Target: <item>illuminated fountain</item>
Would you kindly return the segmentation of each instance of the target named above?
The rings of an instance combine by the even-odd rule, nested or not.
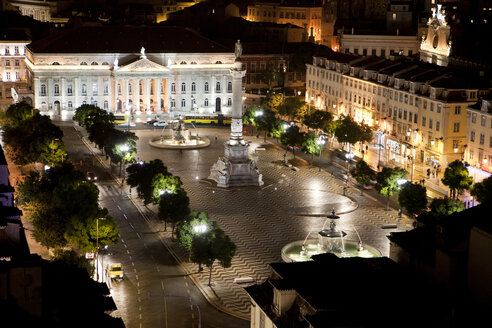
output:
[[[380,257],[381,253],[376,249],[368,245],[363,244],[357,231],[355,230],[359,240],[356,242],[344,239],[347,234],[343,231],[337,230],[335,221],[341,218],[335,214],[335,210],[332,210],[332,213],[326,217],[322,230],[318,232],[318,239],[308,239],[310,235],[313,231],[309,232],[304,241],[296,241],[288,244],[282,248],[282,259],[286,262],[294,262],[311,261],[311,256],[324,253],[331,253],[341,257],[362,257],[367,258],[376,257]],[[329,228],[325,230],[325,225],[330,219]]]
[[[157,148],[170,149],[191,149],[204,148],[210,146],[210,140],[205,137],[199,137],[197,133],[195,136],[191,135],[190,130],[185,127],[184,121],[181,115],[178,120],[170,122],[172,126],[171,131],[171,135],[165,135],[161,134],[161,136],[153,138],[149,141],[150,145]]]

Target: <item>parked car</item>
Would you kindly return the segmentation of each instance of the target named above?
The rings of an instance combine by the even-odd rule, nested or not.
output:
[[[165,121],[159,121],[152,124],[156,127],[167,127],[168,125],[169,124]]]
[[[158,122],[159,122],[159,121],[155,119],[151,119],[152,120],[148,120],[147,122],[144,123],[148,125],[153,125]]]
[[[94,172],[87,172],[87,180],[90,181],[96,182],[98,178],[97,177]]]
[[[123,269],[121,263],[114,263],[112,264],[107,266],[106,269],[107,274],[109,278],[114,279],[123,280],[124,274]]]

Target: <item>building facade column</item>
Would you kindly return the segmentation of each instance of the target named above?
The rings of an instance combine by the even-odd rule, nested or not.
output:
[[[67,78],[63,77],[59,80],[61,80],[60,85],[60,94],[61,98],[60,105],[60,113],[61,115],[61,111],[66,109],[67,104],[66,103],[66,79]]]
[[[118,110],[118,94],[119,96],[118,89],[118,83],[119,79],[116,77],[114,77],[114,84],[113,82],[114,88],[114,96],[113,98],[114,102],[113,107],[113,111],[115,114]]]
[[[125,97],[124,108],[122,108],[122,112],[126,112],[128,111],[129,93],[129,83],[130,83],[129,79],[125,78],[123,79],[124,83],[124,87]]]
[[[79,90],[80,86],[79,79],[80,78],[76,77],[74,79],[73,89],[72,92],[74,101],[73,105],[75,109],[79,107],[80,105],[79,94]]]
[[[156,113],[158,113],[158,114],[162,112],[161,108],[162,104],[161,102],[162,92],[162,78],[160,77],[156,80],[157,84],[156,88],[157,98],[157,104]]]
[[[146,78],[145,81],[145,88],[144,86],[145,95],[144,102],[145,100],[146,112],[148,114],[152,114],[151,105],[151,80],[150,78]]]

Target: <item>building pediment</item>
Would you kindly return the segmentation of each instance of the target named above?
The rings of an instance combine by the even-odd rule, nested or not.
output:
[[[166,67],[152,61],[146,58],[142,58],[136,61],[120,67],[115,71],[118,73],[141,73],[162,72],[168,72],[171,70]]]

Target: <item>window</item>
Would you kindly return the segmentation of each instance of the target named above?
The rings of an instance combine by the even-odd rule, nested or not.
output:
[[[485,136],[482,132],[480,135],[480,145],[484,145]]]
[[[20,66],[20,64],[19,60],[15,60],[15,66]]]
[[[413,114],[412,112],[409,112],[409,116],[408,119],[409,117],[408,121],[411,123],[412,122],[412,118]]]
[[[93,62],[90,64],[94,66],[97,65],[99,64],[96,62]]]
[[[492,148],[492,136],[490,136],[489,139],[489,148]]]
[[[255,73],[256,71],[256,64],[255,63],[251,63],[251,73]]]
[[[171,108],[175,108],[176,106],[175,99],[171,99],[171,105],[170,103]]]
[[[454,114],[456,115],[460,115],[461,113],[461,107],[459,106],[455,106],[455,109]]]
[[[443,104],[438,103],[437,106],[437,113],[441,113],[442,105]]]
[[[103,91],[104,95],[108,95],[109,91],[109,86],[107,82],[106,84],[105,82]]]
[[[453,132],[457,133],[458,131],[459,133],[460,127],[460,123],[458,122],[456,123],[454,123]]]
[[[481,118],[481,126],[486,126],[486,116],[482,115]]]
[[[40,88],[40,96],[46,96],[46,85],[44,84],[42,84]]]
[[[131,95],[132,95],[132,87],[131,83],[128,83],[127,88],[128,86],[128,94]]]
[[[439,131],[440,129],[440,121],[436,121],[436,131]]]
[[[233,92],[232,91],[232,82],[228,82],[227,91],[229,93]]]
[[[426,125],[426,119],[425,115],[422,119],[422,126],[425,127]]]
[[[171,92],[174,93],[176,92],[175,87],[175,83],[172,83],[171,86]]]
[[[433,112],[434,110],[434,104],[432,101],[430,104],[430,111]]]
[[[97,96],[98,92],[98,87],[96,83],[94,83],[93,86],[93,92],[92,90],[93,96]]]
[[[427,109],[427,100],[424,100],[423,103],[423,109]]]
[[[118,95],[121,95],[122,94],[122,90],[121,85],[119,82],[117,86],[117,91]]]
[[[475,125],[476,121],[476,113],[472,113],[472,123],[474,123]]]
[[[186,84],[183,82],[181,85],[181,92],[184,93],[186,92]]]
[[[216,82],[216,92],[221,92],[221,87],[220,82]]]
[[[7,59],[5,62],[5,66],[10,66],[10,60]]]
[[[227,106],[232,106],[232,98],[228,98],[227,102]]]
[[[204,106],[207,107],[209,106],[209,102],[208,98],[205,98],[204,102]]]
[[[107,100],[105,100],[103,104],[103,109],[108,110],[109,106],[109,104]]]
[[[407,111],[405,110],[404,112],[403,119],[406,120],[407,120]]]
[[[19,52],[19,47],[18,46],[14,46],[14,53],[17,55],[21,54]]]
[[[381,57],[385,57],[385,49],[381,49],[381,54],[380,55]]]
[[[10,74],[10,72],[6,72],[6,80],[9,81],[11,77]]]
[[[16,76],[16,81],[20,80],[20,72],[16,72],[15,74]]]
[[[87,65],[87,63],[85,62],[81,62],[80,65]]]
[[[192,93],[196,93],[196,83],[194,82],[192,82],[191,87],[191,91]]]
[[[429,129],[431,129],[433,128],[433,121],[430,117],[429,120],[429,127],[428,125]]]
[[[70,111],[73,107],[73,105],[72,101],[68,101],[68,108]]]
[[[469,155],[469,159],[472,160],[473,160],[474,154],[473,150],[470,150]]]
[[[207,82],[205,82],[204,87],[204,92],[207,93],[209,92],[209,83]]]
[[[86,84],[82,84],[82,88],[81,92],[82,96],[86,96],[87,94],[87,86]]]
[[[475,131],[471,131],[470,136],[470,141],[473,142],[475,141]]]
[[[186,101],[187,100],[183,99],[181,101],[181,107],[186,107]]]
[[[9,46],[6,46],[5,49],[5,55],[9,55],[10,53]]]
[[[59,86],[60,85],[56,84],[54,86],[54,96],[59,96]]]
[[[414,117],[414,123],[417,124],[418,122],[418,114],[415,114]]]
[[[72,95],[72,86],[70,83],[67,87],[67,95],[70,96]]]

